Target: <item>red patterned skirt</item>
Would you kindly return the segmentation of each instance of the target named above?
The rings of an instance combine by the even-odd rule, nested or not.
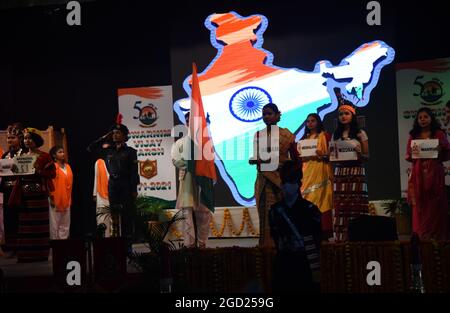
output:
[[[335,239],[338,241],[348,241],[348,233],[347,233],[349,222],[353,219],[363,214],[368,214],[368,192],[365,174],[365,169],[360,162],[354,161],[336,163],[334,169],[334,194],[333,198],[334,202],[334,210],[333,227],[335,235]]]

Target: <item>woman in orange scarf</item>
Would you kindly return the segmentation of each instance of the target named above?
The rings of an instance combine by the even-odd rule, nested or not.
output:
[[[50,237],[52,240],[63,239],[68,239],[70,232],[70,215],[71,199],[73,180],[73,174],[70,166],[66,162],[64,149],[60,146],[55,146],[49,151],[55,163],[56,171],[56,176],[53,180],[54,190],[50,195]]]

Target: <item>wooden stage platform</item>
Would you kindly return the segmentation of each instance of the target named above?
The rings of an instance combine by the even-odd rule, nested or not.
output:
[[[409,242],[358,242],[342,244],[324,243],[321,250],[321,289],[323,293],[412,293],[411,264],[411,248]],[[249,247],[218,247],[203,249],[182,249],[169,252],[170,265],[173,282],[171,290],[175,293],[201,293],[271,292],[272,269],[275,252],[252,247],[252,243],[248,241]],[[109,282],[98,282],[95,273],[84,280],[81,287],[74,288],[62,285],[60,278],[53,276],[52,261],[32,264],[17,264],[12,260],[0,259],[0,266],[5,276],[2,283],[3,293],[24,292],[142,292],[159,293],[160,269],[157,256],[147,255],[147,270],[143,272],[132,264],[127,264],[126,274],[119,276],[112,272]],[[421,242],[421,251],[423,284],[426,293],[450,293],[450,242]],[[369,272],[366,267],[369,261],[378,261],[381,267],[381,286],[368,286],[366,279]],[[143,245],[135,245],[137,251],[145,252]],[[214,244],[213,239],[210,244]]]

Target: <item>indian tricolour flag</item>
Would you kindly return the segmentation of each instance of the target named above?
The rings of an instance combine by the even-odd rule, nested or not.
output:
[[[187,170],[192,173],[192,176],[199,188],[200,196],[200,203],[204,205],[214,213],[214,191],[213,186],[217,179],[214,161],[214,150],[211,138],[210,138],[207,126],[197,74],[197,69],[195,63],[193,64],[192,85],[189,131],[191,139],[191,157],[188,161],[188,165]]]

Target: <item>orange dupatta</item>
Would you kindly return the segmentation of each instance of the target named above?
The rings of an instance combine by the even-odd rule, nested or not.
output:
[[[66,174],[61,168],[58,163],[55,163],[56,169],[56,177],[53,179],[54,191],[51,193],[53,197],[55,206],[57,212],[64,212],[70,207],[71,203],[71,199],[73,180],[73,174],[70,166],[66,163]]]
[[[96,181],[97,193],[104,199],[108,199],[108,175],[105,162],[103,159],[98,159],[96,164],[97,168],[97,174]]]

